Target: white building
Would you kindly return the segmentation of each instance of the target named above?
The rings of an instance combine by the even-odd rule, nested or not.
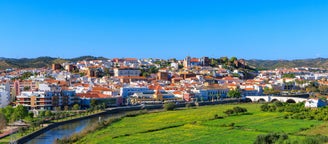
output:
[[[326,102],[322,101],[324,100],[318,99],[308,99],[305,104],[305,107],[312,108],[322,107],[326,106]]]
[[[40,84],[38,85],[39,91],[51,91],[51,86],[50,88],[49,84]]]
[[[227,92],[228,94],[229,89],[225,88],[214,88],[212,89],[193,89],[192,91],[195,95],[197,97],[201,97],[205,100],[209,100],[215,97],[220,96],[218,97],[223,98],[227,97]]]
[[[139,69],[129,68],[115,68],[114,71],[114,76],[140,76],[141,72]]]
[[[151,92],[153,92],[153,90],[148,89],[150,88],[144,87],[122,87],[120,90],[120,95],[124,98],[129,97],[127,96],[131,96],[135,93]]]
[[[6,107],[10,102],[10,84],[7,82],[8,83],[0,84],[0,108]]]

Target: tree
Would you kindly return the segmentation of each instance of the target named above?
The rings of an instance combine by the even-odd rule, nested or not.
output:
[[[64,110],[67,111],[69,110],[69,106],[65,105],[67,106],[64,106]]]
[[[110,75],[110,71],[109,68],[104,68],[104,74],[105,76],[109,76]]]
[[[4,114],[2,113],[0,113],[0,130],[1,130],[5,128],[7,124],[7,120]]]
[[[52,112],[50,110],[46,110],[48,111],[45,111],[45,116],[48,117],[52,116]]]
[[[164,105],[164,109],[168,111],[171,111],[175,109],[176,107],[176,105],[172,102],[168,102],[170,103],[165,103]]]
[[[283,74],[282,78],[295,78],[295,74],[289,73],[287,74]]]
[[[151,75],[147,72],[143,72],[140,74],[144,77],[147,77]]]
[[[312,86],[308,86],[307,88],[306,86],[306,92],[318,92],[319,91],[318,88]]]
[[[241,96],[241,92],[237,89],[235,90],[230,90],[227,95],[229,96],[227,97],[234,98],[240,98]]]
[[[27,108],[21,105],[19,105],[15,108],[14,112],[13,116],[14,114],[14,120],[22,119],[28,116],[28,110],[26,109]]]
[[[265,87],[263,90],[263,94],[269,95],[274,94],[278,94],[281,92],[278,90],[276,90],[272,88]]]
[[[45,115],[45,111],[40,111],[39,114],[40,117],[44,117]]]
[[[97,103],[98,102],[94,99],[91,99],[90,104],[90,105],[92,109],[96,107]]]
[[[14,112],[14,108],[11,106],[6,106],[6,107],[1,109],[1,111],[5,116],[7,121],[9,121]]]
[[[184,66],[182,64],[178,64],[178,69],[182,69]]]
[[[213,67],[217,67],[219,63],[216,59],[212,58],[211,61],[210,65]]]
[[[159,69],[154,66],[151,66],[149,70],[149,73],[157,73]]]
[[[321,94],[323,94],[327,93],[328,89],[328,86],[326,85],[320,85],[322,86],[318,86],[320,87],[318,88]]]
[[[59,107],[58,105],[56,108],[55,106],[55,111],[60,111],[61,109],[60,105]]]
[[[231,63],[235,63],[233,62],[237,60],[237,58],[235,57],[231,57],[229,61]]]
[[[106,109],[106,103],[104,101],[101,105],[101,109]]]
[[[25,86],[23,90],[25,91],[29,91],[31,89],[30,86]]]
[[[73,106],[73,110],[79,110],[80,108],[79,104],[74,104]]]
[[[220,59],[220,63],[225,64],[229,63],[228,62],[228,57],[221,57]]]

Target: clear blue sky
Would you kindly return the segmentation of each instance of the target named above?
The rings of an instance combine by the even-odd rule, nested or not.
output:
[[[195,57],[208,56],[212,57],[229,56],[248,59],[296,59],[305,58],[328,57],[328,0],[322,0],[202,0],[96,0],[0,0],[0,57],[9,57],[14,58],[48,56],[69,58],[85,55],[103,56],[108,58],[119,57],[130,57],[145,58],[149,57],[168,58],[176,57],[180,59],[188,55]]]

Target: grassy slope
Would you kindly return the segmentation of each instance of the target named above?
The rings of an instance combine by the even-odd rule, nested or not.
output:
[[[265,134],[269,132],[283,132],[291,134],[297,134],[300,132],[300,128],[309,128],[314,125],[319,127],[324,122],[303,120],[283,119],[283,113],[264,113],[259,111],[259,104],[246,104],[241,106],[247,108],[252,115],[233,116],[222,119],[210,120],[216,114],[223,116],[223,111],[236,105],[224,105],[200,107],[196,109],[182,110],[158,113],[148,114],[135,117],[125,118],[121,121],[114,124],[106,128],[90,134],[77,143],[252,143],[258,134]],[[228,127],[222,127],[222,124],[228,124],[233,122],[237,127],[234,128]],[[293,136],[290,138],[303,138],[300,136]],[[310,129],[306,134],[311,134]]]

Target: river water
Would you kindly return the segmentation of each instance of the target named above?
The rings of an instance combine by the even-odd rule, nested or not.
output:
[[[86,119],[79,121],[69,123],[59,126],[48,131],[36,137],[28,142],[26,143],[29,144],[53,144],[54,142],[57,138],[60,139],[66,136],[69,136],[75,133],[82,131],[84,128],[93,123],[95,123],[99,121],[99,117],[94,117],[92,118]],[[101,115],[101,119],[105,120],[106,119],[113,115],[111,114],[103,114],[105,115]]]

